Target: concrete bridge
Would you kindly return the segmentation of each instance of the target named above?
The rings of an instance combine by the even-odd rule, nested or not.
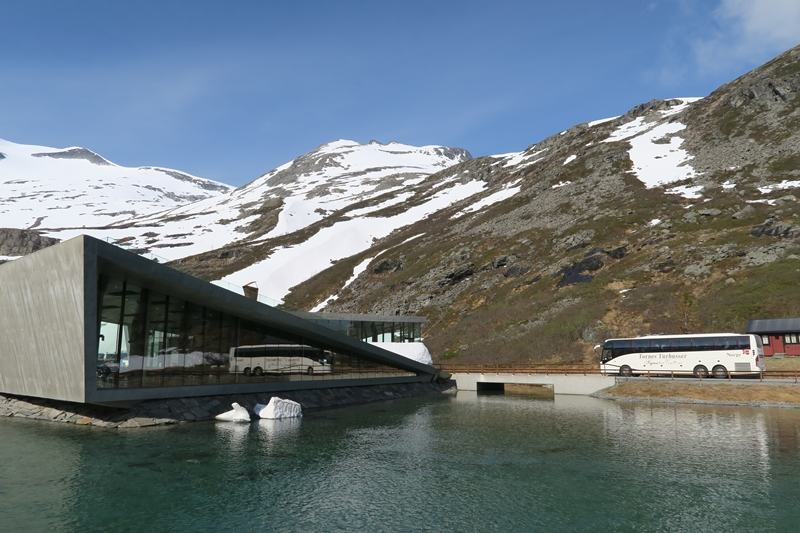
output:
[[[505,384],[535,385],[552,387],[555,394],[589,395],[615,384],[615,376],[605,376],[600,374],[598,368],[584,369],[577,368],[561,369],[550,369],[530,367],[526,368],[503,368],[492,365],[484,365],[480,368],[463,369],[448,365],[443,365],[443,370],[451,373],[457,384],[458,390],[488,390],[501,388]]]

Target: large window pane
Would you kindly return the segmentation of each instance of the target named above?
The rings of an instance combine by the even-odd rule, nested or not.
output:
[[[142,380],[143,362],[146,344],[146,328],[147,291],[132,283],[126,281],[125,288],[125,307],[123,315],[123,330],[121,339],[119,385],[120,388],[133,388],[142,386]]]
[[[184,382],[184,370],[187,351],[186,318],[186,303],[178,298],[169,297],[165,327],[166,332],[164,354],[164,386],[182,386]]]
[[[146,350],[143,365],[143,387],[158,387],[164,385],[164,370],[167,334],[166,322],[168,309],[168,298],[164,295],[150,290],[150,297],[147,309],[147,339]]]
[[[202,306],[187,302],[185,305],[185,328],[184,332],[185,336],[185,345],[184,368],[183,377],[184,385],[198,385],[202,384],[202,379],[204,356],[204,314],[205,310]]]
[[[120,360],[119,351],[120,334],[122,330],[121,321],[124,290],[124,285],[122,281],[108,278],[101,278],[99,286],[99,303],[98,307],[99,321],[99,331],[97,365],[97,388],[116,388],[119,374],[119,364]]]

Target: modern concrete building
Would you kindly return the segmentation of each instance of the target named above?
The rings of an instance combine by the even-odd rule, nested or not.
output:
[[[385,339],[419,339],[419,321],[394,316],[388,334],[375,323],[382,317],[338,317],[335,328],[265,305],[91,237],[81,236],[0,266],[0,392],[84,403],[111,404],[149,399],[367,385],[432,381],[437,369],[360,340],[365,337]],[[369,330],[350,327],[356,322],[369,323]],[[356,331],[351,337],[343,328]]]

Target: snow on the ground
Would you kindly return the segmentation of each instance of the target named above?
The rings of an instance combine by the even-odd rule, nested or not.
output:
[[[576,159],[577,159],[577,155],[571,155],[564,161],[563,165],[565,166]]]
[[[633,136],[638,135],[649,130],[654,125],[651,123],[646,123],[643,117],[637,117],[637,118],[620,126],[607,138],[603,140],[604,143],[621,141]]]
[[[684,124],[677,123],[666,123],[651,129],[629,140],[631,147],[629,155],[633,163],[633,170],[648,189],[694,177],[694,169],[686,163],[691,159],[688,153],[680,148],[684,139],[674,134],[686,128]]]
[[[648,224],[648,226],[653,227],[654,227],[660,223],[661,221],[661,219],[655,218],[656,219],[652,219]]]
[[[518,180],[513,183],[508,184],[498,191],[487,196],[468,206],[463,209],[452,218],[455,218],[470,213],[478,211],[483,208],[494,204],[516,195],[521,189],[520,180]]]
[[[800,187],[800,181],[796,180],[784,180],[780,183],[776,184],[772,184],[757,188],[763,194],[767,194],[772,192],[776,190],[782,190],[792,188],[796,188]]]
[[[374,241],[387,236],[397,228],[416,222],[439,210],[482,191],[485,184],[479,181],[472,181],[465,184],[458,183],[459,176],[454,176],[450,187],[444,187],[427,201],[391,217],[356,218],[345,220],[324,228],[304,242],[293,246],[278,249],[265,259],[223,279],[235,284],[242,284],[256,279],[262,292],[272,298],[281,299],[288,293],[289,289],[330,266],[331,262],[355,255],[371,247]]]
[[[649,122],[645,122],[645,117],[640,116],[631,121],[620,126],[607,138],[602,142],[613,142],[625,140],[631,137],[641,135],[656,126],[657,122],[653,121]],[[671,116],[684,110],[688,105],[701,99],[696,97],[688,98],[677,98],[683,102],[666,110],[657,112],[663,117]],[[613,119],[607,119],[603,121],[612,120]]]
[[[340,290],[343,290],[349,286],[360,274],[366,270],[369,264],[376,256],[371,256],[364,260],[355,267],[351,276],[345,283]],[[328,304],[338,299],[338,294],[334,294],[328,298],[323,300],[320,304],[311,309],[311,312],[319,312]]]
[[[560,181],[560,182],[551,186],[551,189],[555,189],[568,185],[572,183],[571,181]]]
[[[424,233],[420,233],[406,239],[402,242],[390,248],[383,250],[374,256],[369,257],[360,263],[355,267],[351,276],[339,291],[343,290],[351,284],[362,273],[366,270],[370,262],[389,250],[396,248],[405,244],[424,235]],[[319,312],[328,304],[338,299],[338,293],[336,293],[327,298],[323,299],[318,305],[311,309],[311,312]]]
[[[702,97],[682,97],[676,99],[682,101],[680,105],[672,106],[669,110],[660,111],[660,114],[665,117],[673,115],[679,113],[688,107],[689,105],[702,99]]]
[[[770,205],[775,205],[777,200],[773,199],[759,199],[757,200],[747,200],[746,203],[764,203]]]
[[[618,116],[613,116],[615,117],[611,117],[597,120],[591,121],[587,123],[587,126],[591,127],[605,123],[616,119],[620,117]]]
[[[678,186],[671,188],[666,189],[665,192],[669,194],[675,194],[680,195],[688,199],[697,199],[702,197],[702,194],[700,192],[704,187],[700,185],[695,186],[687,185]]]
[[[368,342],[371,344],[386,350],[390,351],[407,358],[425,364],[432,365],[433,363],[431,355],[424,343],[420,342],[401,343],[383,342]]]
[[[631,146],[629,154],[633,164],[633,171],[647,188],[658,187],[696,177],[696,173],[689,162],[692,158],[687,151],[681,148],[683,140],[678,134],[687,127],[679,122],[661,123],[657,121],[646,121],[644,117],[638,117],[621,125],[602,142],[628,141]],[[690,199],[699,198],[702,187],[689,185],[671,187],[665,191],[671,194],[679,194]],[[659,113],[663,118],[679,113],[692,103],[702,98],[679,98],[681,103]]]
[[[18,258],[22,256],[6,256],[0,255],[0,260],[5,261],[10,261],[18,259]]]
[[[490,156],[495,159],[505,159],[504,168],[515,167],[519,167],[520,169],[535,163],[542,158],[531,160],[533,158],[547,150],[547,147],[546,149],[532,152],[525,151],[508,153]]]
[[[427,176],[463,160],[463,154],[448,154],[446,148],[435,146],[416,147],[397,143],[382,144],[375,142],[363,145],[352,141],[340,140],[325,145],[275,169],[243,187],[204,201],[181,206],[146,217],[137,218],[135,228],[110,228],[90,233],[118,239],[134,237],[125,244],[134,248],[149,248],[171,260],[212,250],[249,236],[248,224],[259,219],[264,212],[254,212],[270,197],[275,204],[279,222],[263,238],[276,237],[303,229],[331,214],[359,202],[368,202],[388,193],[393,195],[376,206],[360,208],[346,214],[352,217],[359,217],[402,202],[411,195],[405,189],[424,180]]]
[[[161,211],[167,208],[215,196],[232,189],[230,186],[173,170],[151,167],[129,168],[116,165],[89,150],[76,147],[61,149],[39,146],[18,144],[0,139],[0,151],[5,157],[0,160],[0,226],[27,229],[81,228],[68,235],[54,235],[64,239],[87,231],[82,229],[103,226],[139,215]]]

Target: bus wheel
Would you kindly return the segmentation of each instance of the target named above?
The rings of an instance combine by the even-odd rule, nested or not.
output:
[[[251,369],[248,367],[246,367],[243,371],[243,375],[246,376],[250,376],[251,374]]]
[[[718,365],[713,368],[712,373],[714,377],[714,378],[723,379],[727,378],[728,375],[727,370],[724,366],[720,365]]]
[[[619,372],[621,376],[627,377],[631,377],[632,375],[632,368],[627,365],[621,366]]]
[[[263,373],[263,371],[261,367],[255,367],[257,368],[253,369],[253,375],[256,376],[261,376]]]
[[[708,377],[708,371],[706,367],[702,365],[699,365],[694,368],[693,373],[695,377],[702,379],[704,379]]]
[[[307,375],[313,375],[314,372],[313,367],[309,366],[307,369]]]

